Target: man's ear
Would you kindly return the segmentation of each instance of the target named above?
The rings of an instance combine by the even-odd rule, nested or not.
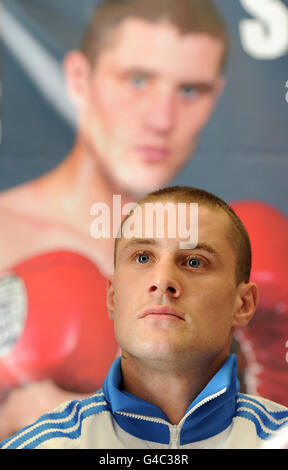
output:
[[[206,116],[203,122],[203,127],[205,126],[211,117],[216,107],[225,87],[226,81],[224,75],[219,75],[213,85],[213,88],[210,101],[209,102],[209,106],[207,109]]]
[[[214,85],[214,91],[213,89],[214,95],[214,109],[218,102],[218,101],[223,93],[224,89],[226,85],[226,79],[224,75],[220,75],[216,80],[215,84]]]
[[[115,302],[114,303],[115,294],[113,281],[113,277],[112,275],[107,278],[106,301],[106,304],[109,315],[109,317],[113,320],[114,320],[114,316]]]
[[[256,284],[252,282],[248,283],[243,282],[238,285],[238,294],[236,304],[236,309],[234,315],[234,320],[232,325],[236,328],[240,328],[245,326],[249,323],[253,316],[258,304],[259,295],[258,292],[258,288]]]
[[[89,79],[91,76],[91,66],[87,58],[80,51],[74,50],[67,53],[63,61],[63,67],[65,72],[66,78],[67,91],[70,98],[72,102],[77,109],[84,105],[87,98]]]

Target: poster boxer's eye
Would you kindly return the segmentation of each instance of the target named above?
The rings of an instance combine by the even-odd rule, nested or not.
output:
[[[195,86],[189,85],[182,85],[180,91],[182,96],[187,99],[192,99],[196,97],[198,93],[198,91]]]
[[[147,81],[147,76],[146,76],[143,74],[136,74],[130,76],[130,82],[133,87],[138,89],[142,88],[146,85]]]
[[[11,352],[15,344],[22,334],[25,326],[27,314],[27,299],[25,286],[22,280],[14,274],[9,274],[0,279],[0,358]]]

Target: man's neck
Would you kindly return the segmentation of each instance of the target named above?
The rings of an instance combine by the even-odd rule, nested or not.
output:
[[[81,139],[78,139],[73,148],[60,165],[48,173],[28,183],[25,192],[25,205],[26,209],[25,217],[32,220],[41,221],[55,231],[67,234],[67,238],[72,238],[79,241],[85,248],[85,252],[89,252],[105,274],[110,274],[113,270],[113,248],[114,244],[113,233],[113,195],[121,195],[121,211],[124,204],[136,201],[122,189],[116,187],[104,174],[96,156],[91,154]],[[110,238],[96,238],[91,235],[91,226],[97,215],[90,210],[96,202],[105,204],[110,212]],[[23,202],[23,190],[20,197]]]
[[[123,386],[126,391],[159,407],[166,415],[171,424],[178,424],[185,414],[188,407],[204,388],[224,363],[225,359],[218,358],[209,362],[201,361],[196,361],[194,366],[192,362],[186,370],[176,366],[174,370],[167,365],[166,371],[164,364],[158,369],[136,360],[128,357],[125,352],[122,356],[121,364],[123,377]]]
[[[133,196],[125,192],[107,177],[97,156],[91,154],[83,141],[79,139],[65,159],[59,166],[49,173],[43,182],[47,185],[53,185],[53,192],[58,204],[62,202],[64,210],[68,212],[70,207],[73,213],[83,211],[83,217],[90,214],[90,209],[93,204],[97,202],[101,202],[111,206],[113,199],[113,195],[120,194],[122,199],[122,205],[134,200]]]

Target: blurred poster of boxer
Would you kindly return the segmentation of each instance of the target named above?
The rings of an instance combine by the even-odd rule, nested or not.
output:
[[[91,208],[97,201],[112,206],[113,194],[122,195],[122,204],[135,200],[145,193],[167,184],[194,151],[200,134],[211,114],[224,85],[223,70],[227,47],[227,32],[219,14],[208,0],[150,0],[118,1],[108,0],[100,5],[85,36],[82,50],[68,52],[64,62],[68,91],[78,115],[78,128],[74,146],[59,167],[41,177],[2,193],[0,197],[1,216],[1,244],[0,267],[3,274],[0,285],[2,334],[0,348],[0,377],[3,399],[1,409],[1,437],[14,432],[60,402],[71,399],[71,394],[92,393],[101,383],[117,349],[105,305],[105,278],[113,269],[113,239],[95,239],[90,236]]]

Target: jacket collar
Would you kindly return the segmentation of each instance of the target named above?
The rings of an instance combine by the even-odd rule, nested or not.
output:
[[[220,369],[190,405],[177,427],[180,433],[180,446],[193,442],[206,439],[221,432],[229,426],[235,413],[236,401],[236,396],[239,390],[239,382],[237,376],[237,360],[235,355],[231,354]],[[119,357],[113,362],[103,386],[103,390],[106,400],[111,407],[114,418],[122,429],[138,438],[163,444],[169,444],[171,436],[171,431],[175,426],[170,425],[167,416],[156,406],[121,389],[122,376],[121,369],[121,358]]]

